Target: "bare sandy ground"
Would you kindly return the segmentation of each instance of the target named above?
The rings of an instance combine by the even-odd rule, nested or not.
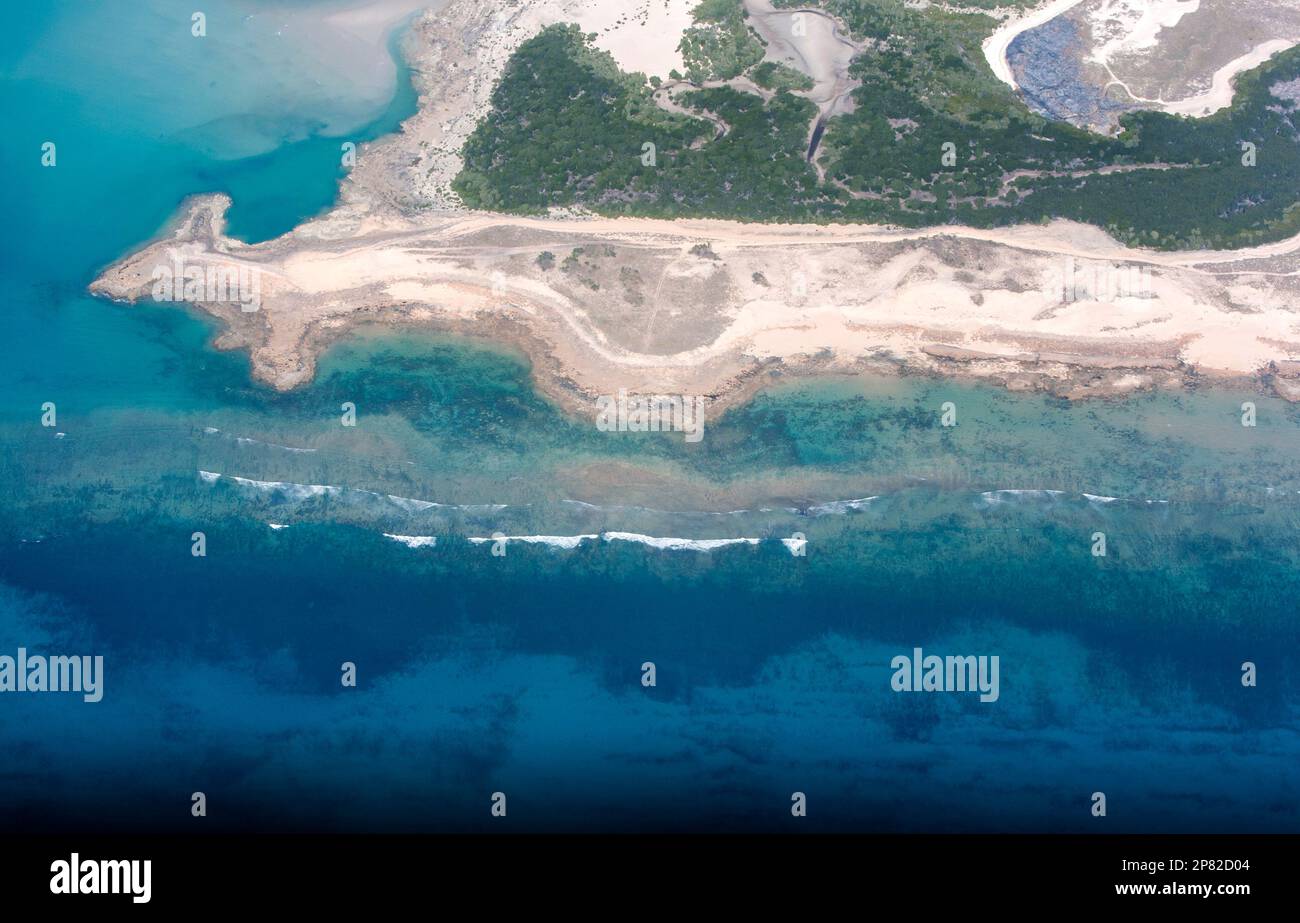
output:
[[[1203,117],[1231,106],[1234,93],[1233,83],[1238,74],[1255,68],[1276,54],[1296,45],[1295,39],[1273,39],[1260,44],[1251,50],[1222,66],[1211,76],[1209,88],[1203,92],[1171,101],[1138,96],[1122,81],[1114,77],[1115,83],[1121,86],[1134,101],[1169,113],[1197,117]]]
[[[320,349],[357,323],[385,323],[459,332],[517,345],[531,356],[540,387],[561,402],[586,408],[593,397],[619,392],[707,395],[722,404],[741,397],[773,375],[903,369],[981,376],[1020,389],[1042,389],[1073,397],[1184,383],[1195,376],[1256,377],[1288,397],[1300,392],[1289,380],[1300,346],[1300,238],[1236,252],[1156,253],[1125,248],[1095,228],[1069,223],[989,231],[950,227],[915,232],[869,226],[814,227],[633,219],[534,219],[485,214],[375,215],[344,230],[328,215],[276,240],[250,247],[223,235],[224,195],[194,198],[171,234],[112,267],[91,288],[127,302],[152,296],[163,266],[222,267],[257,277],[258,309],[247,312],[235,296],[215,301],[201,293],[188,299],[228,324],[219,346],[250,349],[254,375],[278,388],[291,388],[311,378]]]
[[[1159,253],[1126,248],[1095,228],[1064,222],[993,231],[948,227],[915,232],[876,226],[782,226],[713,221],[514,217],[467,212],[446,187],[460,167],[459,146],[487,106],[496,73],[519,43],[551,21],[582,20],[599,2],[606,46],[629,68],[645,53],[661,63],[678,36],[662,36],[664,18],[684,9],[671,0],[542,0],[532,3],[451,0],[444,8],[420,15],[407,41],[422,104],[400,133],[365,147],[335,209],[276,240],[249,246],[224,235],[225,196],[191,198],[162,237],[110,267],[91,285],[93,291],[125,302],[160,296],[159,281],[177,266],[210,283],[218,269],[255,293],[203,286],[160,294],[220,317],[226,326],[216,345],[249,350],[255,377],[284,390],[310,380],[321,350],[359,324],[383,324],[460,333],[515,345],[528,354],[540,389],[567,406],[589,412],[594,396],[631,393],[707,395],[718,405],[736,401],[773,379],[789,375],[898,370],[976,376],[1024,390],[1042,389],[1073,398],[1185,384],[1200,376],[1246,377],[1291,399],[1300,398],[1300,238],[1239,252]]]

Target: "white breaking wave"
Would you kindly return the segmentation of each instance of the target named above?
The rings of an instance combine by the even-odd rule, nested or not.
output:
[[[408,498],[392,495],[383,495],[387,499],[408,512],[418,512],[433,508],[458,510],[470,512],[486,513],[497,512],[508,508],[508,504],[460,504],[446,503]],[[381,496],[370,491],[359,491],[374,496]]]
[[[808,515],[816,516],[844,514],[851,510],[858,510],[863,508],[874,500],[881,499],[878,495],[857,499],[832,501],[808,507],[807,511]]]
[[[1119,498],[1114,497],[1088,494],[1083,492],[1082,496],[1092,502],[1105,503],[1119,502]]]
[[[386,495],[389,500],[408,512],[419,512],[440,505],[432,501],[427,501],[390,495]]]
[[[1120,498],[1101,495],[1094,495],[1087,493],[1083,493],[1082,496],[1091,502],[1106,504],[1118,502],[1129,503],[1158,504],[1166,504],[1170,501],[1161,499],[1140,499]]]
[[[618,532],[604,532],[601,537],[606,541],[625,541],[641,543],[660,550],[686,550],[709,551],[722,547],[739,544],[757,545],[760,539],[746,537],[722,539],[690,539],[674,537],[655,537],[638,533]]]
[[[577,548],[584,540],[624,541],[642,544],[660,550],[690,550],[703,552],[734,545],[757,546],[762,540],[753,536],[718,539],[693,539],[677,537],[660,537],[630,532],[608,531],[610,532],[570,535],[520,535],[493,537],[471,536],[466,539],[473,544],[494,543],[498,541],[538,544],[565,549]],[[262,481],[234,476],[225,476],[238,484],[264,491],[280,492],[295,499],[326,495],[348,489],[329,485],[308,485],[274,481]],[[436,547],[436,536],[403,535],[384,532],[383,536],[411,548]],[[781,542],[792,555],[799,555],[808,543],[805,538],[781,538]],[[447,505],[386,495],[391,501],[414,505],[415,509]],[[224,476],[220,473],[199,470],[199,475],[205,483],[215,483]],[[505,509],[505,504],[481,505],[477,508],[493,510]],[[267,523],[274,530],[288,528],[285,524]],[[846,504],[865,503],[873,497],[855,501],[839,501]],[[471,506],[457,506],[461,509],[475,508]],[[358,491],[378,496],[369,491]]]
[[[997,489],[999,490],[984,491],[980,495],[985,502],[992,504],[1004,502],[1008,498],[1020,497],[1041,498],[1053,498],[1064,495],[1066,491],[1046,489]]]
[[[381,495],[372,491],[350,488],[357,492],[376,497],[385,498],[407,512],[420,512],[430,509],[451,509],[472,512],[497,512],[508,508],[508,504],[455,504],[409,498],[388,494]]]
[[[420,536],[402,535],[387,533],[382,533],[385,537],[401,543],[413,549],[436,546],[437,540],[436,536]]]
[[[331,495],[343,492],[345,488],[332,485],[317,485],[301,484],[290,482],[267,481],[231,476],[226,476],[237,484],[264,492],[275,493],[280,493],[293,500],[303,500],[315,497]]]
[[[540,535],[505,536],[499,538],[487,537],[468,537],[469,542],[476,544],[490,543],[498,541],[540,544],[561,548],[570,549],[577,547],[583,540],[594,540],[600,537],[595,534],[584,534],[568,536]]]
[[[206,483],[215,483],[223,477],[243,486],[267,492],[280,492],[289,499],[302,500],[320,496],[346,493],[353,493],[388,500],[407,512],[419,512],[432,508],[453,509],[473,512],[494,513],[508,508],[508,504],[448,504],[384,494],[369,490],[331,485],[314,485],[289,482],[259,480],[201,470],[198,475]],[[304,449],[299,451],[316,451]]]
[[[273,530],[280,530],[285,529],[289,527],[287,524],[273,523],[268,522],[267,525]]]
[[[525,535],[493,537],[468,537],[468,541],[474,544],[485,544],[499,541],[541,544],[559,548],[571,549],[588,540],[602,540],[606,542],[623,541],[642,544],[659,550],[674,551],[686,550],[705,552],[732,545],[744,545],[757,546],[762,539],[754,537],[744,537],[717,539],[695,539],[676,537],[657,537],[638,533],[612,531],[596,534],[584,534],[564,536],[550,535]],[[798,554],[808,541],[802,538],[787,538],[780,541],[793,554]]]
[[[1000,489],[981,492],[981,497],[988,503],[999,503],[1010,497],[1053,498],[1067,495],[1067,491],[1046,489]],[[1084,492],[1078,495],[1090,502],[1100,504],[1121,503],[1166,504],[1171,501],[1160,499],[1133,499],[1091,494]]]

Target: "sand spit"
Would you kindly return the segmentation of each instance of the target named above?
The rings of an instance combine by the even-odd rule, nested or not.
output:
[[[709,395],[718,408],[778,375],[899,369],[978,376],[1021,390],[1046,390],[1072,398],[1184,383],[1192,376],[1255,377],[1291,398],[1300,388],[1300,237],[1247,250],[1170,253],[1128,249],[1095,228],[1066,222],[1002,230],[947,227],[917,231],[854,225],[806,226],[635,219],[543,219],[472,213],[374,214],[345,233],[330,214],[266,244],[247,245],[224,236],[227,196],[207,195],[190,199],[169,235],[114,265],[91,285],[94,292],[129,302],[153,297],[162,267],[218,267],[230,278],[257,278],[258,309],[235,297],[185,299],[226,322],[217,346],[250,350],[254,375],[280,390],[310,380],[321,349],[357,324],[390,324],[461,333],[516,345],[529,354],[540,389],[565,404],[588,413],[596,396],[619,393]]]

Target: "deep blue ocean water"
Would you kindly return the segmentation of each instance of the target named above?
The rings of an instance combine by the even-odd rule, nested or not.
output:
[[[5,308],[0,315],[0,650],[104,655],[105,697],[92,705],[73,695],[0,694],[0,824],[7,828],[433,830],[1240,830],[1300,830],[1300,748],[1296,603],[1300,587],[1300,411],[1273,398],[1218,389],[1079,404],[932,379],[842,379],[776,386],[709,426],[699,446],[656,434],[603,434],[538,397],[519,356],[441,337],[364,333],[331,350],[314,384],[282,396],[250,382],[245,356],[213,351],[211,322],[173,306],[120,306],[84,295],[97,270],[157,232],[186,195],[223,189],[232,195],[231,232],[253,241],[273,236],[330,206],[340,174],[339,143],[393,131],[416,101],[399,66],[391,102],[361,103],[344,84],[296,83],[292,65],[310,52],[238,40],[243,7],[210,4],[208,45],[192,46],[187,14],[137,4],[64,2],[15,11],[2,51],[8,219],[2,226]],[[890,660],[919,646],[928,653],[1000,657],[1000,697],[892,691]],[[511,543],[502,558],[469,537],[607,533],[761,540],[706,552],[597,540],[569,549]],[[409,548],[383,534],[437,536],[436,548]],[[358,427],[338,426],[339,404],[357,403]],[[190,817],[192,792],[207,793],[208,817]],[[1241,402],[1257,403],[1258,426],[1240,426]],[[942,402],[957,404],[958,426],[939,426]],[[489,815],[491,793],[507,793],[507,817]],[[807,794],[808,817],[791,817],[791,793]],[[41,144],[56,141],[57,167],[41,167]],[[342,663],[357,664],[358,686],[340,685]],[[1107,817],[1091,816],[1093,792],[1107,794]],[[41,426],[43,403],[57,404],[58,426]],[[798,533],[809,542],[800,557],[780,543]],[[1257,665],[1258,685],[1241,685],[1244,661]],[[193,532],[206,534],[207,556],[191,555]],[[643,663],[656,664],[657,685],[641,685]],[[1106,533],[1107,556],[1093,556],[1094,533]]]

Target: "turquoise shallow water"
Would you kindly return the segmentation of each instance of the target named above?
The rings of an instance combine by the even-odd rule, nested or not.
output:
[[[4,108],[13,123],[3,155],[14,207],[3,231],[7,303],[0,330],[0,650],[102,653],[107,666],[103,702],[53,695],[0,695],[0,732],[10,744],[0,814],[5,827],[186,828],[192,791],[209,793],[209,828],[500,829],[487,810],[492,791],[508,793],[511,829],[1292,830],[1300,829],[1296,683],[1300,413],[1275,399],[1210,389],[1079,405],[924,378],[830,380],[775,388],[707,427],[704,442],[605,433],[560,413],[535,393],[519,356],[439,337],[363,334],[333,349],[312,386],[280,396],[250,382],[245,357],[211,350],[209,322],[166,306],[118,307],[83,295],[96,269],[157,231],[185,194],[222,189],[233,194],[232,228],[250,240],[275,235],[331,202],[339,140],[390,131],[415,103],[408,84],[368,109],[341,88],[281,93],[249,115],[250,84],[294,88],[293,55],[260,55],[236,43],[191,74],[188,55],[104,50],[70,3],[24,12],[4,46]],[[890,660],[919,646],[932,653],[999,656],[1000,698],[892,692]],[[510,543],[503,558],[469,539],[494,534],[562,536],[610,533],[758,541],[701,553],[596,538],[565,548]],[[147,38],[178,24],[134,5],[106,3],[118,31]],[[383,533],[436,537],[436,547],[410,548]],[[59,166],[40,168],[40,143],[58,141]],[[808,793],[809,817],[790,817],[791,792]],[[1258,403],[1259,426],[1240,426],[1241,401]],[[358,404],[358,427],[337,424],[344,400]],[[1108,817],[1090,816],[1092,792],[1107,792]],[[358,687],[340,687],[342,662],[358,665]],[[957,427],[938,425],[943,401],[958,405]],[[32,67],[31,48],[51,49],[49,73]],[[57,403],[58,427],[39,425],[44,401]],[[1258,686],[1241,686],[1242,661],[1257,664]],[[206,533],[207,557],[191,556],[193,532]],[[641,685],[644,662],[656,663],[657,686]],[[1107,535],[1106,557],[1091,554],[1097,531]],[[806,538],[804,557],[781,543]]]

